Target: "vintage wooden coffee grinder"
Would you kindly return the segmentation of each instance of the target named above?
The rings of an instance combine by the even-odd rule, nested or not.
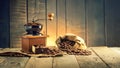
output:
[[[35,19],[33,19],[32,23],[28,23],[24,25],[25,29],[27,33],[23,36],[22,37],[22,52],[28,53],[32,53],[32,46],[35,46],[36,45],[40,47],[46,47],[46,40],[47,36],[41,33],[41,31],[43,27],[43,25],[39,23],[37,23],[35,22],[42,19],[33,20]],[[53,13],[52,13],[48,15],[48,20],[52,20],[54,15]]]

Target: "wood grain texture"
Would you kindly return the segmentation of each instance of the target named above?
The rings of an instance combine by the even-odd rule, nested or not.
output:
[[[92,55],[87,56],[83,56],[79,55],[81,56],[76,56],[76,58],[79,64],[80,68],[108,68],[104,62],[93,52],[92,51]]]
[[[67,25],[67,33],[72,33],[77,35],[83,38],[84,40],[85,38],[85,4],[84,0],[74,0],[76,1],[72,0],[66,0],[66,15],[67,23],[66,21]]]
[[[26,67],[24,68],[52,68],[52,58],[41,58],[31,57],[26,65]]]
[[[106,34],[107,38],[106,42],[108,46],[120,46],[119,41],[120,43],[120,35],[119,37],[120,33],[120,22],[119,24],[120,20],[120,16],[119,11],[120,13],[120,8],[116,8],[119,6],[120,6],[119,2],[120,2],[119,0],[114,0],[116,1],[110,0],[105,0],[105,16],[106,30]]]
[[[65,0],[57,0],[57,10],[56,8],[57,12],[57,27],[58,31],[57,31],[58,33],[57,37],[59,37],[61,35],[65,35],[67,31],[66,32],[67,28],[66,25],[67,27],[66,20],[66,7],[64,6],[66,6],[65,2],[66,4]]]
[[[45,4],[45,0],[28,0],[28,22],[31,23],[32,23],[33,19],[35,20],[39,19],[41,19],[35,22],[38,23],[39,23],[43,25],[43,26],[41,33],[43,34],[47,34],[45,33],[46,31],[46,27],[47,27],[45,22],[46,18],[46,13],[44,12],[48,10],[46,10],[47,6]]]
[[[119,68],[120,66],[120,48],[116,48],[100,47],[91,47],[92,52],[93,50],[92,55],[86,56],[78,55],[80,56],[70,55],[64,55],[61,57],[44,57],[40,58],[34,57],[36,56],[30,58],[30,59],[27,57],[1,57],[0,55],[0,68]],[[21,50],[18,48],[8,48],[2,49],[4,48],[0,48],[0,53],[3,52],[9,51],[12,52],[18,52]]]
[[[105,62],[108,67],[111,68],[119,68],[120,66],[120,54],[111,49],[110,49],[107,47],[92,47],[93,51],[104,61],[102,62]]]
[[[55,32],[57,32],[56,23],[57,23],[56,20],[56,0],[52,0],[51,2],[51,0],[47,0],[47,14],[54,13],[54,19],[52,21],[48,20],[47,21],[47,27],[46,25],[47,29],[47,33],[49,36],[47,39],[47,45],[50,46],[56,45],[55,42],[57,33]]]
[[[28,0],[28,8],[27,6],[28,12],[27,10],[28,14],[28,22],[31,23],[36,14],[35,13],[35,12],[37,8],[35,8],[35,5],[38,5],[36,4],[35,3],[35,0]],[[36,19],[36,18],[35,17],[35,19]]]
[[[120,54],[120,48],[118,47],[108,47],[111,49],[116,52]]]
[[[26,22],[26,1],[24,0],[10,0],[10,47],[21,47],[21,37],[23,34],[24,32],[25,34],[24,25]]]
[[[104,16],[103,12],[104,14],[103,5],[104,3],[103,2],[105,1],[101,0],[86,0],[86,15],[87,29],[87,41],[89,42],[87,42],[89,46],[96,46],[97,44],[97,46],[101,45],[105,45],[105,34],[104,36],[105,33],[104,28],[105,30],[104,23]]]
[[[0,61],[1,61],[0,66],[0,68],[24,68],[29,58],[27,57],[0,57],[1,60]]]
[[[98,46],[102,45],[113,46],[120,46],[119,44],[120,40],[119,38],[120,30],[119,28],[120,26],[119,22],[120,18],[119,16],[120,8],[118,8],[119,4],[120,1],[118,0],[77,0],[36,0],[28,0],[28,22],[32,22],[33,17],[37,16],[35,19],[44,19],[46,20],[41,20],[37,22],[43,24],[43,29],[41,32],[50,36],[48,39],[49,40],[55,41],[58,36],[63,35],[67,33],[73,33],[81,37],[87,41],[85,42],[89,45],[87,46]],[[21,41],[20,37],[22,36],[25,31],[23,25],[25,24],[26,20],[26,1],[24,0],[10,0],[10,41],[11,47],[20,47]],[[1,32],[1,38],[0,36],[1,41],[0,43],[1,43],[6,45],[1,45],[1,47],[6,47],[9,42],[9,36],[8,38],[9,32],[9,25],[8,23],[6,24],[2,22],[8,22],[8,20],[3,20],[8,17],[3,18],[0,18],[0,23],[2,26],[0,30]],[[54,13],[55,15],[53,21],[51,21],[47,20],[47,14],[49,14],[50,13]],[[2,10],[0,15],[2,17],[4,10],[7,14],[9,12],[5,9],[1,7],[2,9],[0,10]],[[5,28],[5,31],[2,29]],[[3,4],[1,1],[1,5]],[[46,3],[44,2],[47,1]],[[48,44],[51,45],[53,44]],[[7,6],[6,4],[5,6]],[[4,40],[6,41],[3,41]]]
[[[73,55],[65,55],[62,57],[54,57],[53,64],[53,68],[79,68],[79,64],[78,64],[75,56]]]

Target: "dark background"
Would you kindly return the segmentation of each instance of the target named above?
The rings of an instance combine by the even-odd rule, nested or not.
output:
[[[0,47],[4,48],[5,47],[9,47],[10,45],[10,40],[9,42],[10,38],[10,26],[9,28],[10,22],[10,18],[9,14],[10,10],[9,12],[9,7],[10,3],[9,5],[9,0],[0,0]]]
[[[54,38],[56,38],[61,34],[69,33],[73,33],[76,34],[84,39],[85,39],[86,42],[88,46],[120,46],[119,41],[120,43],[120,4],[120,0],[51,0],[35,0],[36,2],[31,1],[33,0],[28,0],[28,4],[29,16],[28,14],[29,21],[31,21],[32,13],[33,15],[35,11],[39,11],[40,7],[40,4],[42,1],[44,4],[41,8],[45,10],[43,13],[39,13],[39,14],[43,14],[40,16],[44,16],[41,18],[46,18],[44,15],[48,15],[45,13],[53,12],[55,13],[55,17],[53,23],[49,23],[49,21],[43,21],[43,25],[44,23],[45,25],[43,30],[46,30],[47,34]],[[26,8],[26,1],[24,0],[0,0],[0,46],[1,48],[10,47],[20,47],[21,45],[21,39],[20,39],[24,32],[25,32],[23,26],[26,22],[26,17],[27,19],[26,13],[27,15]],[[39,5],[35,10],[31,10],[34,9],[38,4],[39,3]],[[40,3],[37,1],[41,1]],[[49,32],[54,31],[51,33]]]

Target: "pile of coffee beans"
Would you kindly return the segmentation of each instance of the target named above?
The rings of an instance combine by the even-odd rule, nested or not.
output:
[[[52,49],[45,47],[40,47],[42,48],[37,48],[35,52],[35,54],[43,54],[52,55],[56,55],[61,54],[62,51],[58,49]]]
[[[91,55],[92,54],[91,51],[87,50],[79,49],[74,49],[73,47],[75,43],[76,42],[72,41],[66,40],[68,41],[64,41],[60,43],[58,47],[59,47],[59,49],[65,52],[67,52],[67,54],[72,55]]]

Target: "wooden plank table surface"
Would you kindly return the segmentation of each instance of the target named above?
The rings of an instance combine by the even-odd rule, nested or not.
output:
[[[0,68],[120,68],[120,47],[112,47],[114,48],[110,47],[112,48],[106,47],[91,47],[88,49],[92,51],[92,55],[85,56],[81,55],[65,55],[58,57],[33,57],[35,56],[31,57],[14,57],[4,56],[0,56]],[[11,51],[14,52],[19,52],[20,50],[20,48],[0,48],[0,53],[3,52]]]

